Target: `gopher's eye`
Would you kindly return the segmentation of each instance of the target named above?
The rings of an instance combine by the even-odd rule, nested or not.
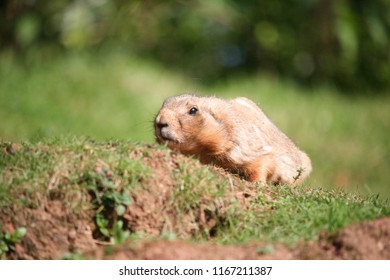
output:
[[[198,111],[199,110],[195,107],[193,107],[189,110],[188,114],[191,115],[196,115]]]

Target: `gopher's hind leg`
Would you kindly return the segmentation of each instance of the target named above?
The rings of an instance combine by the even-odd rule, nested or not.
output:
[[[276,184],[280,183],[279,182],[278,176],[276,176],[275,171],[275,165],[274,161],[271,157],[267,156],[265,156],[258,159],[254,162],[247,164],[243,167],[243,173],[246,179],[247,180],[251,182],[257,182],[259,181],[265,184],[271,183]]]

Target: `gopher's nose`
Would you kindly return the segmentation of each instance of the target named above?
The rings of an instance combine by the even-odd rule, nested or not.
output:
[[[161,130],[162,128],[167,127],[168,127],[168,124],[166,123],[161,122],[157,122],[156,125],[157,128]]]
[[[163,113],[162,115],[161,111],[156,118],[155,120],[155,124],[156,128],[160,130],[166,127],[168,127],[168,124],[167,119]]]

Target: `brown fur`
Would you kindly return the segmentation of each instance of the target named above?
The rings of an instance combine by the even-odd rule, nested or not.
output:
[[[229,100],[224,100],[214,97],[201,97],[186,94],[166,99],[156,118],[154,124],[157,143],[167,143],[168,147],[187,155],[193,155],[199,158],[202,163],[211,163],[241,174],[249,181],[260,181],[264,183],[283,184],[299,184],[308,176],[312,169],[309,157],[297,148],[294,143],[271,122],[256,104],[248,99],[241,97]]]

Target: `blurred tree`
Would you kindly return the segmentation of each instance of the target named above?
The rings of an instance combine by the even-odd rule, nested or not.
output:
[[[294,79],[304,84],[333,83],[343,88],[353,90],[365,88],[382,89],[390,87],[390,4],[388,0],[365,1],[361,0],[276,0],[272,1],[226,0],[190,0],[186,1],[176,0],[117,0],[113,1],[103,0],[3,0],[0,4],[0,49],[13,49],[21,54],[48,44],[68,50],[93,49],[99,47],[118,46],[125,50],[158,60],[170,67],[175,67],[204,82],[211,82],[236,73],[267,72]]]

